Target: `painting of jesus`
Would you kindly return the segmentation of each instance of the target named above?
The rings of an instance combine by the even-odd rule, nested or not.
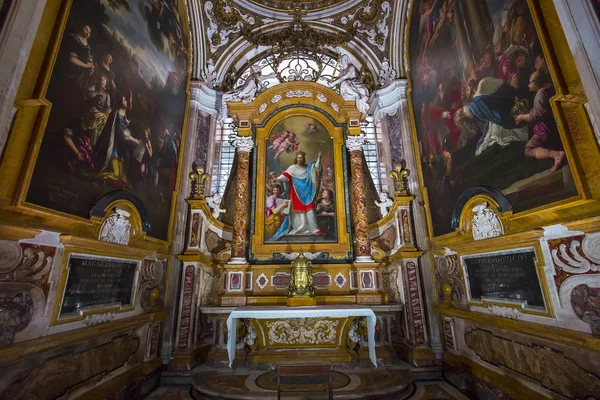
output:
[[[325,212],[317,207],[323,200],[321,194],[332,191],[323,186],[323,171],[332,171],[333,162],[332,141],[324,126],[311,118],[302,116],[293,116],[279,123],[274,127],[273,132],[267,139],[267,176],[265,222],[265,239],[270,242],[297,243],[331,242],[337,239],[335,228],[335,213],[329,210],[325,224],[319,215]]]

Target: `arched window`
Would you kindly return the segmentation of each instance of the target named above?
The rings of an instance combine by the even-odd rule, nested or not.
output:
[[[212,167],[211,178],[211,194],[217,193],[221,196],[223,196],[232,167],[235,153],[235,148],[230,141],[230,137],[235,133],[233,131],[232,118],[226,118],[223,124],[216,124],[216,130],[214,140],[214,145],[213,150],[215,155]]]
[[[264,81],[260,92],[281,82],[302,81],[312,81],[326,86],[339,75],[340,68],[339,63],[336,57],[326,53],[307,51],[291,51],[280,53],[273,53],[259,59],[248,65],[239,77],[235,85],[236,88],[242,86],[248,78],[252,76],[251,68],[257,65],[261,70],[263,75],[274,75],[272,78]],[[277,71],[277,76],[273,74]]]
[[[291,51],[280,53],[271,53],[248,64],[237,80],[234,87],[240,87],[249,79],[253,79],[251,67],[258,66],[261,70],[263,75],[273,75],[273,77],[263,81],[263,86],[258,90],[263,91],[282,82],[297,81],[312,81],[327,86],[329,82],[339,77],[340,67],[337,57],[322,52],[302,51]],[[215,156],[212,168],[211,193],[216,193],[223,196],[233,164],[235,148],[229,141],[233,131],[231,118],[227,118],[223,124],[217,124],[216,130],[214,151]],[[387,171],[385,165],[381,159],[382,145],[381,127],[379,123],[374,123],[372,117],[368,116],[363,128],[367,142],[364,148],[364,155],[375,186],[377,190],[387,192]]]
[[[366,143],[363,147],[363,151],[367,165],[376,188],[379,193],[388,191],[387,169],[382,157],[382,148],[383,144],[382,137],[382,130],[380,122],[374,123],[373,118],[369,115],[363,127]]]

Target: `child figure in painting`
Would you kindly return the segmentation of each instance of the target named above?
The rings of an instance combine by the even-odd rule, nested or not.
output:
[[[266,209],[266,218],[265,225],[267,237],[270,238],[276,233],[280,226],[282,221],[280,215],[283,210],[288,204],[290,200],[281,199],[280,197],[283,191],[281,184],[275,184],[272,188],[272,195],[267,197],[265,209]]]
[[[335,207],[333,191],[328,189],[324,189],[321,194],[321,198],[317,202],[316,206],[316,210],[317,218],[319,226],[324,233],[329,236],[335,234]]]
[[[280,154],[288,150],[295,151],[298,147],[298,142],[296,142],[296,137],[295,133],[290,132],[285,129],[277,134],[272,136],[273,144],[267,148],[272,149],[276,152],[274,159],[278,158]]]
[[[556,93],[548,75],[536,69],[530,77],[529,88],[530,92],[536,92],[532,110],[528,113],[520,114],[515,117],[515,123],[520,124],[523,122],[534,124],[533,130],[534,134],[525,146],[525,156],[540,159],[550,158],[554,159],[554,165],[550,171],[555,172],[560,168],[565,156],[555,120],[551,109],[549,100]]]

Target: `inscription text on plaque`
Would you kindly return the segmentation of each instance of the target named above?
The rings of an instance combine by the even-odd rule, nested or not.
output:
[[[84,255],[71,254],[68,263],[68,276],[60,312],[61,317],[71,315],[80,315],[82,310],[88,308],[96,308],[104,306],[119,306],[123,308],[133,307],[138,272],[140,261],[107,258]]]
[[[470,300],[480,301],[484,298],[520,302],[526,302],[526,307],[532,307],[545,309],[545,304],[535,262],[536,258],[534,248],[521,249],[461,257],[464,266]]]

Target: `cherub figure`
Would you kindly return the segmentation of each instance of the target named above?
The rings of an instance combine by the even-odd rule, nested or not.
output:
[[[212,212],[212,216],[216,219],[218,219],[221,213],[224,213],[228,210],[220,208],[220,205],[222,200],[221,196],[217,193],[216,193],[211,196],[206,198],[207,203]]]
[[[380,209],[380,210],[382,217],[384,217],[388,214],[389,210],[393,203],[393,201],[389,198],[387,193],[383,192],[379,194],[379,201],[375,200],[374,202]]]
[[[273,149],[276,153],[274,159],[278,158],[280,154],[288,150],[293,151],[297,150],[299,144],[296,141],[296,137],[295,133],[284,130],[272,136],[271,139],[274,142],[266,149]]]
[[[311,134],[316,132],[318,128],[317,127],[316,125],[311,123],[307,123],[306,125],[305,123],[305,128],[307,133]]]

